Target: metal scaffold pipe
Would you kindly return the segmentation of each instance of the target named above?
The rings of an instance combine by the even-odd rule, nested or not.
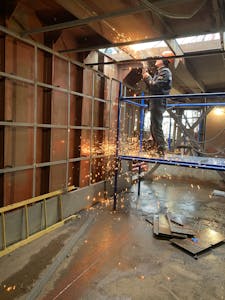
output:
[[[215,93],[204,93],[188,94],[184,94],[166,95],[157,95],[139,96],[132,96],[120,97],[120,100],[123,101],[131,100],[134,101],[145,99],[159,99],[163,98],[170,99],[174,100],[172,99],[196,98],[208,98],[221,97],[225,97],[225,92],[219,92]],[[222,104],[223,102],[219,103]],[[208,103],[205,104],[208,105]],[[215,103],[212,104],[215,105]],[[204,104],[203,102],[202,104]]]

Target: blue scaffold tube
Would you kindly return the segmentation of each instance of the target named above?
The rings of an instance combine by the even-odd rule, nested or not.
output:
[[[117,127],[116,144],[116,159],[117,159],[116,163],[115,174],[114,191],[114,196],[113,209],[116,210],[117,201],[117,197],[118,181],[118,161],[119,145],[120,127],[120,115],[121,107],[121,103],[118,99],[118,106],[117,123]],[[119,94],[121,96],[123,92],[123,87],[122,83],[120,83]]]
[[[142,103],[138,103],[130,100],[126,100],[126,99],[122,102],[125,102],[129,104],[133,104],[132,105],[145,108],[149,106],[143,103],[142,105]]]
[[[185,94],[167,95],[156,95],[140,96],[127,96],[125,97],[121,96],[120,99],[122,101],[129,100],[133,100],[133,101],[137,100],[146,99],[159,99],[163,98],[172,99],[193,98],[210,98],[221,97],[225,97],[225,92],[218,92],[216,93],[203,93],[189,94]]]

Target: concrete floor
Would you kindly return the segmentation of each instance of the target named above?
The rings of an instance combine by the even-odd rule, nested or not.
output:
[[[117,212],[112,212],[112,204],[108,201],[87,211],[81,212],[80,217],[51,233],[14,252],[0,260],[0,276],[1,280],[0,299],[31,299],[32,292],[35,288],[40,295],[33,299],[91,299],[163,299],[225,299],[225,243],[200,256],[198,260],[170,244],[168,240],[156,239],[152,233],[152,226],[145,221],[145,216],[152,216],[156,213],[169,211],[185,217],[187,223],[192,224],[197,231],[209,227],[221,232],[225,233],[225,197],[211,197],[213,189],[225,189],[222,182],[208,182],[191,178],[155,177],[152,181],[147,179],[141,182],[141,195],[137,198],[137,186],[135,185],[128,191],[121,194]],[[50,267],[57,264],[57,254],[63,251],[66,255],[51,277],[47,279],[46,272]],[[89,224],[73,248],[69,252],[68,244],[85,224]]]

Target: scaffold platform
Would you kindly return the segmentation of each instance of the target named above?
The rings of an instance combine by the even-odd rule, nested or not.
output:
[[[174,113],[171,111],[177,108],[187,109],[192,108],[199,109],[204,108],[206,112],[212,107],[216,107],[225,106],[225,92],[211,93],[186,94],[172,95],[152,95],[144,96],[144,94],[140,96],[131,96],[123,95],[123,87],[121,83],[120,88],[118,106],[117,137],[116,141],[117,145],[116,152],[116,156],[118,160],[123,160],[140,163],[136,168],[138,171],[138,195],[140,195],[141,162],[153,164],[152,173],[160,165],[166,165],[183,167],[197,169],[213,170],[218,172],[221,177],[225,180],[225,162],[224,151],[221,152],[222,157],[217,156],[209,157],[214,153],[206,153],[199,151],[198,145],[204,141],[194,139],[184,127],[182,122],[178,123],[184,134],[189,135],[188,138],[193,142],[194,140],[194,149],[196,153],[196,156],[183,154],[178,155],[170,152],[161,157],[153,153],[143,152],[142,144],[143,142],[144,118],[144,111],[148,106],[145,101],[151,101],[151,99],[158,99],[165,98],[171,103],[167,103],[166,109],[170,112],[170,115],[174,118]],[[131,153],[121,148],[120,134],[122,117],[121,119],[121,103],[132,105],[140,109],[140,124],[139,128],[140,132],[139,140],[140,144],[139,145],[140,149]],[[117,196],[118,167],[116,170],[115,174],[114,197],[114,211],[116,208]],[[180,103],[176,101],[180,100],[189,98],[187,99],[201,98],[200,102],[194,102]],[[222,101],[218,101],[206,102],[207,98],[221,98]],[[202,111],[202,115],[198,118],[206,117],[206,113]],[[168,142],[168,150],[171,151],[170,145]],[[175,101],[173,104],[170,101]],[[194,129],[191,126],[190,129]],[[170,141],[170,134],[169,139]]]
[[[147,158],[146,153],[140,152],[142,153],[137,153],[137,155],[118,155],[118,159],[123,160],[136,161],[141,162],[152,163],[156,163],[165,165],[169,165],[194,168],[202,169],[206,169],[218,171],[225,171],[225,158],[207,157],[192,156],[186,155],[182,155],[166,154],[165,156],[161,157],[148,157]]]

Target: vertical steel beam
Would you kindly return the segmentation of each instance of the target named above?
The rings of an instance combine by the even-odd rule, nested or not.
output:
[[[25,224],[26,234],[26,238],[30,237],[29,236],[29,221],[28,210],[28,206],[26,205],[24,206],[25,218]]]
[[[50,150],[51,152],[51,128],[43,128],[42,135],[42,161],[45,162],[49,162],[51,157]],[[52,94],[52,90],[48,89],[44,89],[43,96],[43,124],[51,124],[51,120]],[[44,82],[48,84],[52,84],[52,79],[53,57],[54,57],[51,53],[45,52],[44,53],[44,64],[43,69],[44,75]],[[50,167],[48,166],[46,167],[42,167],[41,170],[41,194],[44,194],[49,192],[50,175]],[[45,36],[45,44],[51,48],[52,48],[52,43],[48,38],[47,33]]]
[[[106,201],[108,195],[106,182],[109,178],[111,176],[110,172],[111,168],[110,164],[111,156],[111,151],[110,153],[111,146],[110,148],[112,140],[111,139],[113,136],[112,116],[112,112],[113,100],[112,96],[113,86],[113,82],[112,78],[110,78],[109,91],[110,89],[109,96],[109,122],[108,139],[108,153],[107,157],[108,161],[107,166],[107,177],[105,178],[104,187],[104,198]]]
[[[47,212],[46,199],[43,200],[44,210],[44,218],[45,228],[47,228]]]
[[[103,102],[99,102],[99,113],[98,117],[99,121],[99,127],[104,127],[103,123],[104,121],[104,107],[105,103]],[[100,79],[100,95],[97,95],[98,98],[104,99],[104,93],[105,81],[105,77],[101,76]],[[104,63],[104,55],[100,52],[98,52],[98,61]],[[104,73],[104,64],[98,66],[98,70],[103,73]]]
[[[141,175],[140,177],[141,173],[141,162],[139,162],[138,171],[138,196],[140,196],[141,181]]]
[[[1,77],[0,82],[0,121],[4,121],[5,119],[5,77]],[[0,33],[0,71],[4,72],[5,70],[5,33],[1,32]],[[0,126],[0,169],[4,169],[4,144],[5,128],[2,126]],[[0,207],[4,206],[4,174],[0,174]]]
[[[168,144],[168,150],[171,150],[171,135],[172,123],[172,119],[170,115],[169,125],[169,129]]]
[[[83,69],[80,67],[75,66],[77,67],[77,68],[75,76],[76,77],[75,86],[72,86],[71,79],[70,77],[70,89],[82,93],[83,85]],[[85,108],[83,106],[83,100],[84,98],[82,97],[80,102],[78,96],[73,96],[75,99],[75,118],[77,122],[77,124],[82,125],[82,114]],[[81,148],[81,142],[80,137],[82,137],[82,130],[75,129],[74,145],[75,153],[74,153],[76,158],[80,156]],[[75,186],[79,186],[80,182],[80,167],[74,167],[73,170],[73,183]],[[82,163],[78,162],[73,164],[76,166],[76,164],[80,164]],[[79,59],[81,59],[80,55],[78,55]]]
[[[142,150],[143,135],[144,123],[144,109],[142,106],[140,109],[140,153]],[[141,180],[141,163],[139,163],[138,170],[138,196],[140,196]],[[143,99],[141,99],[141,104],[144,105],[145,100]],[[142,92],[142,96],[144,96],[144,92]]]
[[[61,193],[58,197],[59,203],[59,220],[62,221],[63,219],[63,205],[62,200],[62,196]]]
[[[34,64],[34,106],[34,116],[33,139],[33,174],[32,193],[32,197],[35,197],[36,195],[36,172],[37,154],[37,93],[38,69],[38,63],[37,46],[35,46],[34,49],[35,52],[34,57],[35,55]]]
[[[101,127],[105,127],[104,124],[104,109],[106,104],[107,103],[98,101],[98,108],[99,106],[98,113],[98,126]],[[101,99],[104,99],[105,78],[106,77],[101,76],[100,79],[100,86],[99,88],[100,94],[95,96]],[[97,174],[97,177],[95,177],[97,180],[98,181],[102,179],[103,172],[102,163],[99,167],[98,163],[95,167],[95,174]],[[98,131],[98,143],[102,145],[105,143],[105,131],[101,130],[102,131]],[[98,52],[98,61],[100,62],[104,62],[104,55],[100,52]],[[104,73],[104,64],[98,66],[98,70],[103,73]]]
[[[69,184],[68,185],[69,180],[69,159],[70,141],[70,96],[71,98],[70,91],[70,77],[71,63],[69,62],[67,62],[68,68],[68,79],[67,77],[68,83],[67,101],[68,106],[67,109],[67,135],[66,152],[66,184],[65,188],[67,191]]]
[[[118,102],[118,106],[117,123],[117,127],[116,144],[116,157],[115,174],[114,191],[114,195],[113,210],[116,210],[117,202],[117,196],[118,186],[119,164],[118,160],[119,148],[120,130],[120,119],[121,107],[121,103],[120,99],[123,95],[123,87],[121,82],[120,84],[119,95]]]
[[[2,229],[2,243],[3,249],[6,249],[6,231],[5,220],[5,216],[4,212],[1,213]]]
[[[93,160],[92,162],[93,152],[93,142],[94,136],[93,138],[94,130],[93,132],[94,122],[94,104],[95,98],[94,100],[95,88],[95,77],[96,75],[93,71],[92,74],[92,88],[91,111],[91,129],[90,146],[90,158],[89,175],[89,184],[93,183],[92,182],[92,180],[93,172],[92,174],[93,168],[92,169]]]
[[[144,124],[144,107],[141,107],[140,110],[140,151],[142,151],[143,136]],[[144,105],[145,100],[143,99],[141,99],[141,104]],[[142,92],[142,96],[144,96],[144,92]]]

